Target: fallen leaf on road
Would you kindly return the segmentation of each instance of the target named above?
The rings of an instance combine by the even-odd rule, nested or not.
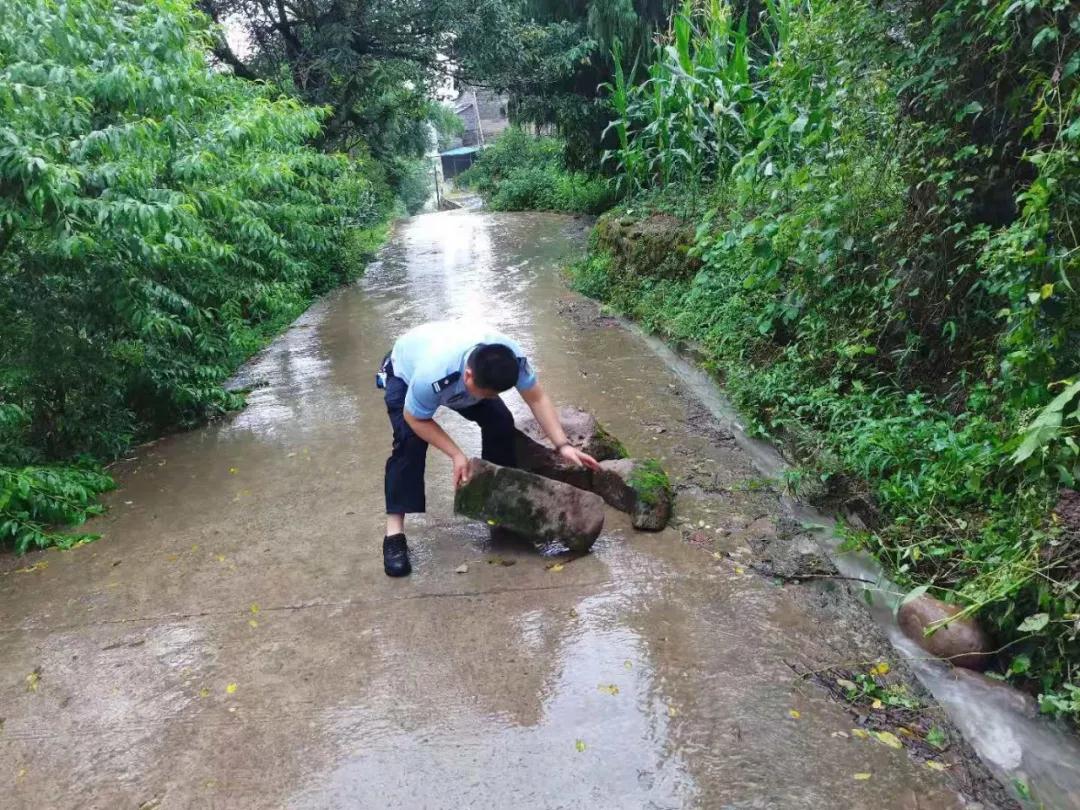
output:
[[[249,609],[253,615],[256,615],[261,611],[257,603],[252,603]]]
[[[235,693],[238,687],[237,683],[229,683],[226,688],[226,693],[231,695]]]
[[[745,569],[744,568],[740,566],[735,566],[734,570],[736,574],[741,575],[745,573]]]
[[[229,473],[231,474],[235,474],[238,472],[238,468],[234,467],[230,467],[229,469]]]
[[[881,662],[871,668],[870,673],[875,676],[887,674],[890,670],[890,665],[886,662]]]
[[[869,733],[862,729],[852,729],[851,733],[855,737],[862,739],[869,739]]]
[[[208,697],[210,694],[210,690],[205,687],[199,690],[199,697],[204,698]]]
[[[455,573],[463,574],[468,572],[469,568],[467,564],[462,564],[455,569]]]
[[[629,670],[633,666],[631,661],[629,660],[625,660],[624,663],[624,667]]]
[[[798,719],[801,717],[801,713],[795,709],[790,709],[788,713],[790,717],[794,719]]]
[[[547,566],[548,570],[554,572],[559,572],[565,569],[565,565],[562,563],[557,563]]]
[[[27,684],[27,691],[32,692],[36,692],[38,689],[40,681],[40,668],[35,668],[30,674],[26,676],[25,680]]]
[[[224,555],[219,554],[215,556],[218,562],[224,562],[226,558],[225,557]]]
[[[857,780],[864,781],[871,779],[871,773],[862,772],[853,774],[853,778]]]
[[[575,747],[578,752],[584,752],[586,749],[586,745],[584,741],[579,739],[575,743]]]
[[[948,770],[950,766],[944,763],[938,761],[930,760],[926,762],[928,768],[938,771],[944,771]]]
[[[668,706],[668,717],[676,717],[679,713],[677,708],[673,706]]]
[[[14,573],[31,573],[43,570],[48,567],[48,561],[42,560],[32,565],[21,568],[15,570]]]
[[[16,776],[17,781],[23,779],[27,773],[27,769],[24,767],[19,770]]]
[[[897,736],[887,731],[876,731],[872,734],[878,741],[892,748],[899,749],[903,749],[903,744]]]
[[[619,694],[619,686],[612,684],[602,685],[598,686],[598,690],[606,693],[613,696]]]
[[[258,622],[254,619],[250,619],[248,622],[249,626],[253,628],[257,628],[258,626]]]

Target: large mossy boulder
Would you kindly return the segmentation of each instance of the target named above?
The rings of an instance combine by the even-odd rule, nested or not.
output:
[[[658,531],[666,527],[672,511],[673,492],[667,475],[658,462],[652,459],[616,459],[601,462],[601,469],[593,475],[593,489],[612,507],[631,515],[634,528],[643,530]]]
[[[593,473],[586,468],[575,466],[558,454],[535,418],[530,418],[519,426],[516,441],[516,448],[519,468],[587,490],[593,490]],[[622,444],[599,424],[595,417],[588,413],[572,406],[563,406],[557,413],[568,440],[573,446],[601,461],[626,457],[626,452]]]
[[[604,502],[600,496],[568,484],[519,469],[505,468],[477,458],[469,461],[469,480],[455,492],[455,512],[544,542],[559,541],[575,551],[583,552],[589,550],[602,530],[604,521]]]

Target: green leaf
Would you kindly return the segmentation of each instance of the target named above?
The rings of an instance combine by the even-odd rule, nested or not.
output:
[[[1029,616],[1018,626],[1018,632],[1029,632],[1036,633],[1042,630],[1048,625],[1050,617],[1048,613],[1037,613]]]

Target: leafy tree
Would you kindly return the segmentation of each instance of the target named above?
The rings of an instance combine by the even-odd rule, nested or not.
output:
[[[501,53],[506,60],[513,57],[508,48],[513,5],[494,0],[289,0],[201,0],[200,6],[216,19],[241,26],[252,42],[253,54],[243,58],[232,52],[222,38],[216,42],[214,52],[242,76],[254,76],[279,83],[309,103],[331,107],[323,137],[326,145],[348,151],[357,141],[367,144],[373,156],[380,160],[422,156],[428,145],[428,122],[442,117],[437,105],[431,100],[440,86],[469,72],[475,53]]]
[[[79,518],[107,479],[91,472],[40,465],[88,453],[103,459],[117,454],[136,436],[191,421],[238,403],[220,383],[264,338],[301,311],[314,295],[340,281],[372,241],[359,235],[381,227],[391,202],[380,171],[357,144],[354,160],[310,148],[328,111],[272,94],[268,88],[212,70],[205,56],[213,36],[208,20],[185,0],[74,0],[61,4],[9,0],[0,6],[0,466],[0,537],[22,547],[56,541],[43,527],[61,517]]]

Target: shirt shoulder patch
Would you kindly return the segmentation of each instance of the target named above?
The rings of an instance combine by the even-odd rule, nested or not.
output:
[[[461,372],[454,372],[445,377],[432,383],[432,388],[435,393],[439,394],[443,391],[456,383],[461,377]]]

